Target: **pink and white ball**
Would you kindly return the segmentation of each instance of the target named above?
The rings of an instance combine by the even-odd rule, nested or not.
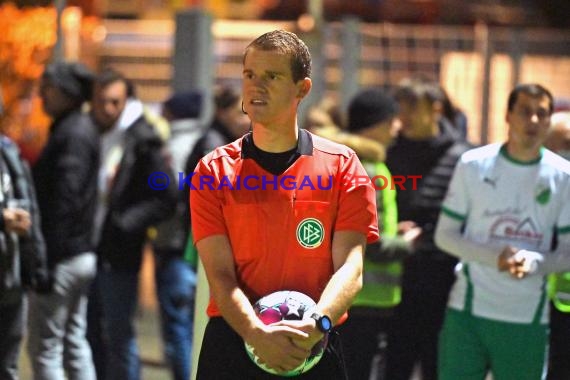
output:
[[[283,320],[302,320],[310,317],[316,307],[316,303],[308,296],[300,292],[284,290],[272,293],[259,299],[253,306],[256,314],[264,324],[268,325]],[[245,344],[246,351],[253,362],[260,368],[269,373],[287,377],[291,377],[299,375],[308,371],[316,365],[322,358],[329,337],[325,334],[324,338],[313,347],[311,354],[299,367],[287,372],[278,372],[260,362],[258,357],[253,352],[253,347],[246,343]]]

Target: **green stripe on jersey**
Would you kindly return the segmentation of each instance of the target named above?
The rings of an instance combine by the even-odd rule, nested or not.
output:
[[[542,146],[539,150],[539,154],[538,157],[531,160],[525,161],[520,160],[510,156],[506,148],[506,144],[505,144],[501,147],[500,152],[500,154],[506,159],[512,163],[515,164],[519,165],[524,166],[534,165],[540,162],[544,153],[544,149]]]
[[[460,221],[464,221],[466,218],[466,216],[462,215],[451,210],[445,207],[442,207],[442,212],[446,215],[452,218]]]

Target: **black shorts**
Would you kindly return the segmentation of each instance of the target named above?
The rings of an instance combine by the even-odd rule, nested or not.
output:
[[[269,374],[255,365],[246,352],[243,340],[221,317],[213,317],[207,324],[201,348],[197,372],[197,380],[245,380],[286,379],[285,377]],[[333,330],[329,337],[329,342],[322,358],[318,364],[306,373],[292,378],[302,380],[347,380],[342,353],[341,343],[337,332]]]

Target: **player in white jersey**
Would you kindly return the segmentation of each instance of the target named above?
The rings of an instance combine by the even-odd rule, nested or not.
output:
[[[542,146],[550,125],[553,103],[551,93],[539,84],[518,85],[510,94],[506,119],[509,126],[508,142],[501,144],[492,144],[466,152],[457,164],[442,210],[435,235],[436,244],[442,249],[460,258],[461,262],[457,269],[457,279],[450,294],[446,319],[441,333],[438,371],[440,380],[483,380],[488,370],[492,371],[495,380],[535,380],[544,378],[548,315],[545,274],[570,268],[570,164]],[[553,247],[553,238],[556,234],[557,247]]]

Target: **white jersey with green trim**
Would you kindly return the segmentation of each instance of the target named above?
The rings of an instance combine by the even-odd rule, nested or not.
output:
[[[464,237],[475,242],[495,244],[499,246],[511,245],[518,248],[539,252],[545,255],[551,255],[553,232],[570,233],[570,164],[547,149],[541,149],[541,157],[534,161],[524,163],[511,158],[501,144],[491,144],[465,153],[458,163],[443,205],[443,214],[465,222]],[[476,262],[465,262],[466,267],[457,271],[458,278],[453,287],[449,299],[449,307],[463,311],[468,302],[474,316],[515,323],[548,322],[548,309],[546,301],[546,282],[544,276],[539,274],[531,275],[519,280],[510,276],[508,272],[499,272],[496,266],[491,266]]]

